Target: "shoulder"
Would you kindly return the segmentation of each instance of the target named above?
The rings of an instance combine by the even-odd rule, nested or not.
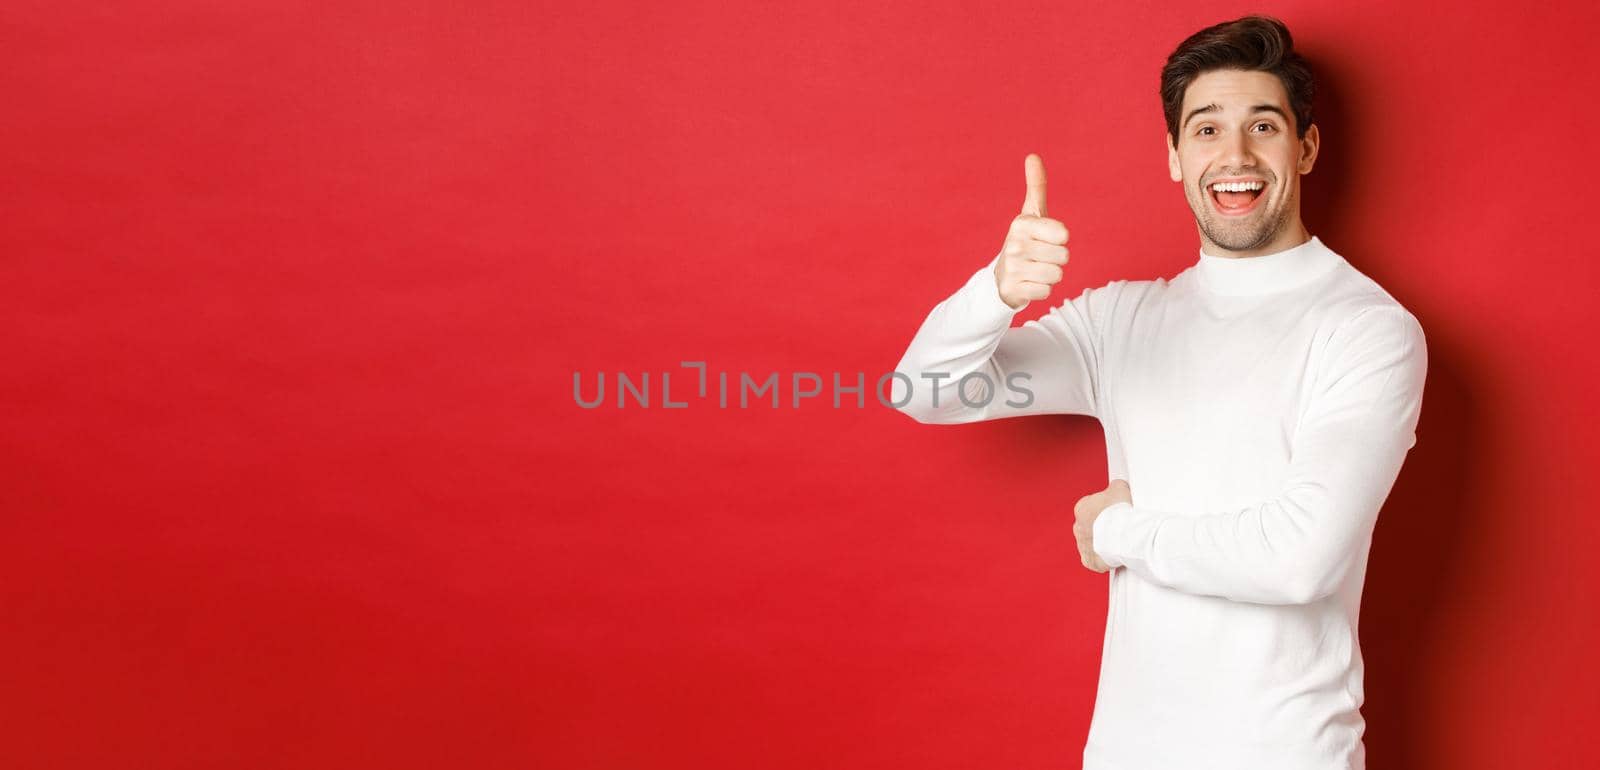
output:
[[[1351,275],[1341,276],[1334,300],[1318,329],[1318,340],[1313,345],[1321,351],[1316,369],[1318,388],[1359,388],[1364,383],[1380,383],[1405,398],[1419,398],[1429,368],[1426,338],[1420,321],[1412,312],[1375,282],[1349,267]]]
[[[1336,269],[1336,273],[1319,299],[1324,308],[1321,327],[1331,342],[1342,342],[1347,345],[1356,340],[1403,342],[1419,346],[1424,345],[1424,332],[1419,319],[1395,297],[1369,276],[1345,261]]]
[[[1045,324],[1062,324],[1091,331],[1097,340],[1124,335],[1141,307],[1146,307],[1158,301],[1167,286],[1164,280],[1140,280],[1116,279],[1083,287],[1074,295],[1070,293],[1047,311],[1037,322]]]
[[[1050,308],[1050,312],[1077,312],[1090,313],[1097,317],[1102,317],[1130,304],[1139,304],[1154,292],[1159,292],[1159,287],[1153,285],[1155,281],[1115,279],[1099,283],[1091,283],[1074,291],[1070,290]]]
[[[1111,312],[1115,310],[1131,309],[1161,299],[1169,289],[1170,284],[1163,277],[1154,279],[1118,279],[1082,289],[1077,297],[1066,302],[1093,305],[1097,311]]]

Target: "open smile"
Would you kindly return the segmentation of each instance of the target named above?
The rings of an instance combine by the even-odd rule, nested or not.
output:
[[[1229,178],[1214,180],[1206,186],[1207,196],[1210,200],[1215,211],[1224,217],[1238,217],[1251,213],[1265,196],[1266,181],[1258,178]]]

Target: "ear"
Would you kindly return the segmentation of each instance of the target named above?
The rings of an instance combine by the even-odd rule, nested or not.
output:
[[[1307,174],[1311,171],[1317,157],[1320,145],[1320,137],[1317,125],[1313,122],[1308,128],[1304,137],[1300,140],[1301,148],[1301,156],[1297,167],[1298,173],[1302,175]]]
[[[1175,182],[1182,182],[1182,177],[1181,166],[1179,162],[1179,157],[1175,147],[1173,135],[1169,132],[1167,135],[1167,140],[1169,171],[1170,179]]]

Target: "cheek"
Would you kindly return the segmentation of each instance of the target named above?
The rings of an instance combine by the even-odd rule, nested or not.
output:
[[[1193,159],[1180,155],[1178,159],[1178,163],[1182,178],[1187,186],[1197,181],[1200,175],[1201,166],[1197,164]]]
[[[1179,159],[1186,180],[1197,182],[1204,177],[1207,169],[1214,165],[1213,154],[1196,151],[1186,155],[1180,154]]]
[[[1291,145],[1275,155],[1274,165],[1281,178],[1287,181],[1298,175],[1301,156],[1297,146]]]

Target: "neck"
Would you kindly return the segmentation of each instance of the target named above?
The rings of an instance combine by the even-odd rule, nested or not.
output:
[[[1212,241],[1201,231],[1200,235],[1203,252],[1210,255],[1228,258],[1243,258],[1263,256],[1280,252],[1304,244],[1310,239],[1310,235],[1299,216],[1295,216],[1292,225],[1276,234],[1272,240],[1256,248],[1244,250],[1234,250],[1223,248]]]
[[[1272,253],[1246,258],[1211,255],[1202,248],[1193,269],[1200,285],[1213,294],[1239,296],[1268,294],[1296,288],[1323,276],[1343,261],[1342,257],[1321,243],[1320,239],[1313,237],[1303,243]]]

